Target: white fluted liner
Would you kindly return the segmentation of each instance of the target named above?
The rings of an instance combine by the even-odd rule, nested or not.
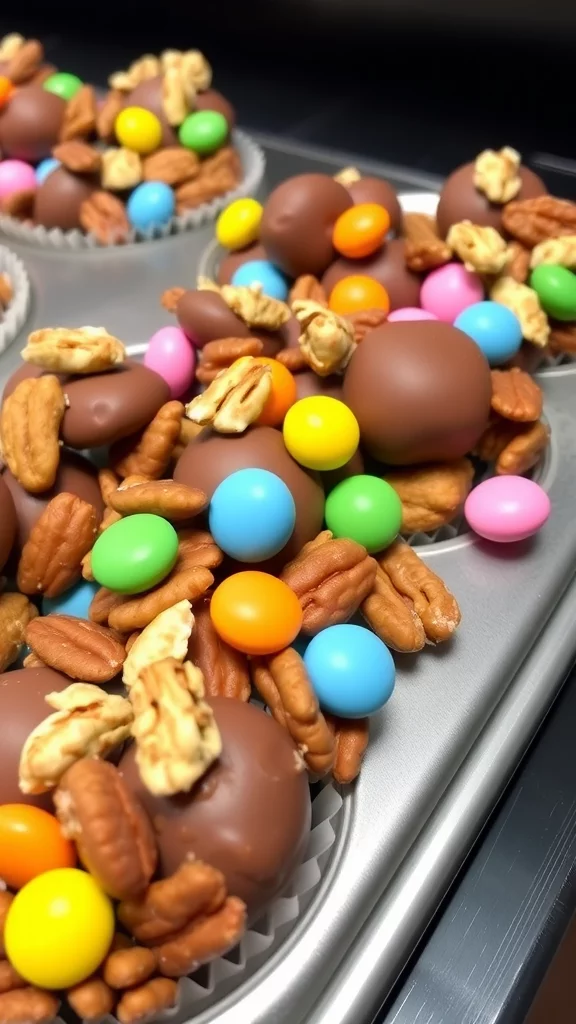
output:
[[[9,276],[13,291],[11,302],[3,314],[3,318],[0,322],[0,352],[4,351],[14,340],[25,322],[29,310],[31,298],[31,285],[25,265],[19,257],[9,249],[0,245],[0,274],[5,273]]]

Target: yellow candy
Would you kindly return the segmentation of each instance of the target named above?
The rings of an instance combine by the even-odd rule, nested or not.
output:
[[[96,970],[107,954],[114,932],[114,913],[112,904],[91,875],[73,868],[51,870],[36,877],[21,889],[11,905],[6,919],[4,940],[8,959],[23,978],[33,985],[48,989],[65,989],[81,982]]]
[[[142,155],[151,153],[160,146],[162,137],[162,126],[158,117],[144,108],[134,106],[126,108],[118,114],[115,123],[115,132],[118,142],[123,146]]]
[[[358,422],[352,412],[343,402],[328,396],[312,396],[298,401],[287,411],[283,426],[283,435],[286,448],[295,460],[307,468],[322,471],[334,470],[344,465],[354,454],[359,444],[360,434]]]
[[[229,205],[220,215],[216,224],[216,237],[221,246],[230,250],[239,250],[257,241],[263,210],[262,204],[251,198],[237,199]]]

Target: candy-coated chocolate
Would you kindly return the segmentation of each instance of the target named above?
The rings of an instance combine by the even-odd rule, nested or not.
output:
[[[472,530],[483,538],[497,542],[505,543],[523,540],[538,532],[547,520],[551,511],[551,505],[549,497],[540,485],[526,477],[512,476],[496,476],[486,480],[473,489],[466,500],[464,508],[465,516]]]
[[[48,175],[61,166],[60,161],[53,157],[48,157],[41,161],[36,168],[35,173],[37,185],[43,184]]]
[[[82,619],[89,620],[89,611],[91,603],[99,587],[97,582],[82,580],[56,598],[42,597],[42,615],[57,614],[67,615]]]
[[[485,194],[474,186],[474,162],[470,162],[459,167],[448,176],[442,189],[437,211],[437,221],[440,232],[444,238],[453,224],[466,220],[481,226],[490,226],[498,230],[502,230],[502,204],[491,204]],[[521,188],[513,201],[520,201],[536,197],[547,193],[547,189],[543,181],[527,167],[520,165]]]
[[[262,561],[275,555],[286,545],[294,529],[296,512],[294,500],[286,484],[277,475],[261,469],[242,469],[228,476],[216,489],[212,497],[209,512],[209,527],[216,544],[227,554],[238,561],[251,563]]]
[[[334,312],[343,316],[370,309],[380,309],[387,313],[390,307],[390,302],[388,294],[384,286],[369,276],[360,274],[353,274],[338,281],[330,293],[329,300],[329,308]]]
[[[214,627],[222,639],[236,649],[251,655],[264,655],[277,652],[289,646],[300,630],[302,623],[302,610],[298,599],[293,591],[281,580],[270,574],[257,571],[245,571],[228,576],[215,590],[210,605],[210,613]]]
[[[73,98],[83,85],[82,80],[77,76],[71,73],[65,72],[58,72],[49,76],[43,81],[42,86],[45,90],[58,96],[67,102]]]
[[[230,283],[235,286],[251,286],[255,284],[261,285],[264,294],[281,301],[287,301],[289,290],[289,282],[285,275],[272,263],[266,260],[247,261],[235,270]]]
[[[141,781],[134,757],[134,746],[130,747],[122,759],[119,770],[132,791],[139,797],[150,816],[158,841],[160,856],[160,875],[164,877],[174,872],[188,855],[193,855],[221,870],[225,876],[229,893],[245,900],[250,920],[255,920],[285,888],[304,854],[309,835],[311,807],[307,774],[298,763],[294,745],[287,732],[270,716],[254,705],[222,697],[209,698],[222,740],[222,754],[189,793],[169,798],[154,797]]]
[[[281,426],[288,409],[297,401],[297,387],[294,375],[282,364],[278,360],[263,356],[255,358],[257,363],[270,367],[272,380],[271,390],[262,412],[256,421],[258,425],[269,426]]]
[[[250,336],[249,328],[232,311],[220,295],[208,290],[186,290],[178,301],[175,310],[179,325],[197,348],[201,348],[210,341],[230,337],[244,338]]]
[[[328,627],[311,639],[304,654],[304,660],[310,680],[322,709],[330,713],[347,718],[362,718],[373,714],[382,708],[392,694],[395,680],[395,667],[393,659],[384,643],[370,630],[354,624],[341,624]]]
[[[424,309],[416,307],[403,307],[392,311],[388,314],[387,321],[391,323],[394,322],[432,320],[437,320],[438,317]]]
[[[318,479],[301,468],[290,456],[286,449],[281,432],[269,426],[256,426],[237,436],[223,436],[208,430],[203,432],[188,446],[179,460],[174,472],[174,479],[181,483],[200,488],[211,498],[216,488],[229,474],[244,468],[261,468],[276,474],[286,483],[294,499],[296,508],[296,522],[294,532],[288,543],[278,557],[279,563],[283,563],[296,556],[305,543],[317,536],[322,527],[324,508],[324,494]]]
[[[237,251],[253,245],[258,239],[259,231],[263,210],[262,204],[252,198],[242,198],[234,201],[220,214],[217,220],[215,229],[216,237],[220,245],[229,250]]]
[[[145,513],[129,516],[113,524],[98,537],[92,550],[91,561],[93,575],[101,585],[119,593],[132,594],[146,590],[156,585],[170,572],[175,563],[178,552],[178,536],[173,526],[166,520],[159,516]]]
[[[239,250],[230,252],[221,259],[216,276],[216,280],[219,285],[231,283],[232,278],[236,270],[245,263],[255,260],[266,260],[267,256],[266,251],[260,242],[255,242]]]
[[[58,868],[36,877],[17,894],[6,916],[4,939],[7,957],[21,976],[32,985],[47,989],[63,989],[74,986],[89,977],[100,965],[107,953],[114,933],[115,917],[112,903],[89,874],[76,868]]]
[[[0,804],[0,877],[11,889],[20,889],[39,874],[59,868],[73,867],[77,862],[75,845],[64,838],[60,824],[55,816],[42,809],[26,804]]]
[[[33,167],[29,164],[21,160],[9,159],[0,161],[0,199],[3,199],[16,192],[22,191],[35,190],[37,183],[36,175]]]
[[[344,376],[343,398],[357,417],[364,448],[379,461],[397,465],[456,459],[473,450],[488,423],[492,391],[489,364],[476,344],[462,332],[444,323],[423,321],[386,324],[369,332],[354,353]]]
[[[126,205],[126,210],[130,224],[136,230],[145,231],[168,224],[175,213],[176,203],[174,190],[166,183],[159,181],[146,181],[137,186],[131,194]]]
[[[160,146],[162,138],[162,127],[159,118],[144,107],[130,106],[124,108],[117,116],[114,127],[117,140],[119,144],[141,155],[146,155],[154,151]]]
[[[482,301],[469,306],[461,312],[454,322],[454,326],[464,332],[476,342],[492,366],[498,366],[507,362],[516,355],[522,343],[522,328],[517,316],[507,307],[492,301]]]
[[[362,203],[354,206],[342,213],[334,225],[333,238],[333,246],[341,255],[353,259],[362,258],[370,255],[382,246],[390,226],[390,218],[386,209],[382,206],[375,203]]]
[[[327,527],[337,537],[351,538],[364,546],[371,553],[383,550],[394,540],[400,531],[402,520],[402,503],[395,490],[385,480],[369,475],[351,476],[337,485],[326,499],[325,517]]]
[[[461,312],[469,306],[482,301],[484,297],[484,289],[480,277],[473,272],[468,270],[461,264],[452,262],[431,272],[423,282],[420,294],[420,301],[423,309],[435,315],[440,320],[452,324]]]
[[[412,307],[418,306],[422,277],[406,268],[405,253],[405,239],[400,238],[389,241],[372,255],[360,260],[352,260],[342,257],[335,260],[323,276],[322,284],[329,295],[337,283],[344,278],[353,275],[362,275],[370,277],[381,284],[387,292],[392,310],[407,306]]]
[[[402,229],[402,209],[396,191],[386,180],[371,176],[366,176],[346,186],[355,204],[373,203],[383,206],[389,214],[391,230],[397,233]]]
[[[178,137],[181,145],[201,156],[207,156],[213,153],[223,145],[228,135],[228,123],[223,114],[213,110],[197,110],[187,116],[179,128]]]
[[[4,75],[0,75],[0,109],[4,106],[14,91],[14,86],[10,79],[9,79]]]
[[[307,468],[322,471],[334,470],[344,465],[354,454],[358,446],[360,435],[358,423],[354,415],[344,403],[328,396],[317,396],[299,400],[289,410],[284,420],[283,435],[286,448],[296,461]]]
[[[545,312],[555,319],[562,321],[572,321],[576,319],[576,275],[565,266],[541,264],[534,269],[530,276],[530,285],[536,293]]]
[[[346,189],[327,174],[303,174],[288,179],[279,185],[271,194],[265,204],[260,229],[260,239],[266,250],[268,258],[292,278],[303,274],[322,275],[336,254],[332,242],[334,225],[339,216],[353,204]]]
[[[166,381],[170,389],[171,398],[177,399],[186,392],[193,382],[196,363],[195,349],[181,327],[167,326],[159,329],[150,339],[144,358],[144,365],[155,372]]]
[[[47,91],[39,84],[19,85],[10,96],[7,103],[0,110],[0,151],[4,156],[35,163],[51,155],[52,148],[57,144],[63,121],[66,103],[62,98]]]

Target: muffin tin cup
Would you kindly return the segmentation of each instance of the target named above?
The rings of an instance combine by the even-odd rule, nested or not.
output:
[[[14,292],[10,303],[3,315],[3,319],[0,322],[0,353],[5,351],[15,339],[25,322],[29,311],[31,299],[31,286],[27,271],[24,264],[14,252],[4,246],[0,246],[0,274],[6,273],[9,277]]]
[[[213,220],[233,199],[256,194],[262,182],[265,169],[265,155],[261,147],[243,131],[235,130],[231,139],[239,154],[244,174],[242,180],[235,189],[179,216],[173,217],[168,224],[145,232],[132,230],[127,238],[127,244],[148,242],[197,228]],[[24,223],[5,215],[0,215],[0,233],[18,241],[30,243],[38,246],[77,251],[82,249],[107,248],[116,249],[116,246],[104,247],[94,237],[79,230],[65,231],[58,228],[49,229]]]

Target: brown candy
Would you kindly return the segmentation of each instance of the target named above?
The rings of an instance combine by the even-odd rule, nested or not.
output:
[[[383,285],[389,296],[391,310],[406,307],[414,307],[419,305],[421,281],[419,275],[409,270],[406,265],[406,244],[404,239],[395,239],[388,242],[374,254],[363,259],[353,260],[340,257],[333,262],[322,278],[322,283],[328,295],[339,281],[350,275],[366,275],[373,278]]]
[[[386,180],[371,176],[361,178],[346,186],[355,204],[374,203],[385,207],[390,217],[390,229],[395,232],[400,232],[402,225],[402,211],[396,191]]]
[[[477,225],[489,226],[501,231],[503,205],[490,203],[485,194],[478,190],[474,184],[475,161],[472,161],[458,168],[450,174],[443,186],[437,211],[437,221],[440,232],[444,238],[453,224],[468,220]],[[528,168],[521,164],[519,172],[522,183],[520,190],[515,198],[516,201],[533,198],[547,193],[547,189],[542,180]]]
[[[62,98],[46,90],[39,84],[30,84],[17,88],[0,112],[0,149],[4,158],[8,157],[34,163],[50,156],[53,146],[57,143],[65,112],[66,104]]]
[[[58,167],[48,175],[38,189],[35,197],[32,217],[36,223],[49,229],[59,228],[65,231],[82,228],[80,214],[82,205],[92,194],[99,185],[96,176],[75,174],[63,167]]]

